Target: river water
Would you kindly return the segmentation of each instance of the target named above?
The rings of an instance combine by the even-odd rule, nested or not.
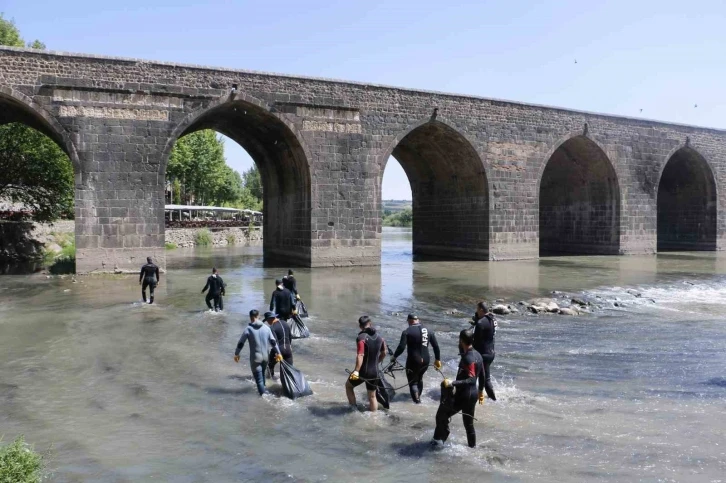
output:
[[[46,278],[38,275],[0,277],[0,433],[7,441],[21,433],[41,451],[50,451],[52,481],[170,482],[283,481],[562,481],[726,481],[726,253],[684,253],[642,257],[573,257],[511,262],[412,262],[410,231],[385,229],[382,267],[297,270],[298,285],[309,307],[312,338],[294,343],[295,365],[306,373],[316,394],[294,402],[280,397],[279,384],[271,384],[271,396],[257,397],[244,352],[240,365],[232,362],[233,351],[253,306],[263,311],[280,270],[263,268],[260,249],[232,248],[169,252],[169,270],[157,290],[157,306],[141,306],[138,284],[132,276]],[[438,334],[448,375],[454,377],[457,360],[456,339],[479,299],[514,302],[553,293],[563,301],[575,294],[597,301],[599,311],[576,317],[518,314],[500,317],[493,373],[498,400],[476,408],[479,447],[469,450],[460,417],[453,418],[450,445],[441,451],[429,451],[442,376],[428,371],[422,406],[413,406],[404,387],[389,411],[374,414],[348,410],[343,385],[354,362],[358,315],[369,313],[384,336],[394,347],[405,325],[405,314],[413,310]],[[228,286],[224,315],[207,314],[200,291],[212,264],[218,266]]]

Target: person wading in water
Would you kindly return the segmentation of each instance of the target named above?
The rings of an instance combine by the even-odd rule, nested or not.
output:
[[[367,316],[363,316],[359,318],[360,331],[356,340],[357,350],[355,369],[350,375],[346,385],[346,392],[348,400],[351,406],[357,406],[354,388],[365,382],[371,412],[377,411],[378,403],[376,396],[376,389],[382,384],[379,378],[378,364],[384,360],[387,351],[384,339],[376,333],[376,329],[372,326],[371,319]]]
[[[147,301],[146,292],[147,286],[149,289],[149,304],[153,304],[155,289],[160,280],[160,272],[158,266],[154,264],[151,257],[147,257],[147,263],[141,267],[139,282],[142,287],[142,299],[145,304]]]

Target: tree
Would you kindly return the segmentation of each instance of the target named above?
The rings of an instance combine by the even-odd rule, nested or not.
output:
[[[6,20],[1,12],[0,14],[0,45],[15,47],[24,47],[25,44],[20,35],[19,31],[12,20]]]
[[[0,13],[0,45],[15,47],[25,47],[26,44],[20,35],[19,31],[15,25],[13,20],[8,20],[4,18],[4,14]],[[37,49],[43,50],[46,48],[45,44],[36,39],[32,42],[27,42],[27,47]]]
[[[35,220],[41,222],[49,222],[61,217],[73,218],[74,178],[72,165],[68,157],[53,140],[32,128],[18,123],[13,123],[0,126],[0,199],[7,199],[15,203],[24,204]],[[0,45],[23,47],[25,43],[13,21],[5,19],[0,13]],[[44,49],[45,45],[37,40],[27,45],[30,47]]]
[[[260,173],[256,165],[247,170],[242,175],[245,188],[247,188],[252,196],[258,200],[262,201],[263,197],[263,192],[261,178]]]
[[[12,123],[0,127],[0,199],[8,199],[14,203],[23,203],[31,213],[34,220],[40,222],[50,222],[60,217],[73,217],[74,195],[74,175],[72,166],[67,156],[58,145],[40,132],[18,123]]]
[[[183,137],[178,140],[171,153],[167,169],[167,179],[171,181],[173,186],[179,184],[181,193],[180,201],[187,204],[192,203],[203,205],[208,204],[230,204],[239,201],[242,189],[242,179],[239,174],[226,165],[224,154],[224,142],[213,130],[201,130]]]

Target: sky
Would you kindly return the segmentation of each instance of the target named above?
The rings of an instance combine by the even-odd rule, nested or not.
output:
[[[15,21],[25,39],[41,39],[50,49],[342,79],[479,96],[726,129],[726,5],[725,1],[612,0],[601,2],[563,0],[442,2],[425,0],[321,2],[316,1],[128,0],[113,3],[87,0],[0,0],[0,11]],[[404,172],[396,162],[388,162],[383,183],[383,199],[410,199],[411,192]],[[249,168],[253,161],[231,140],[226,143],[228,163],[239,172]]]

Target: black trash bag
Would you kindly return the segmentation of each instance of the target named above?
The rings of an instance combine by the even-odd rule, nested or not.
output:
[[[297,300],[296,303],[296,310],[298,315],[302,318],[306,318],[309,316],[308,313],[306,306],[302,300]]]
[[[300,315],[293,315],[290,319],[289,323],[290,327],[291,339],[296,339],[307,338],[310,336],[310,332],[308,328],[299,316]]]
[[[281,361],[280,366],[280,379],[282,386],[284,395],[293,400],[302,397],[308,396],[313,394],[313,392],[306,380],[302,372],[298,370],[291,365],[284,361]]]
[[[385,409],[389,409],[391,402],[395,395],[395,390],[393,386],[386,380],[384,374],[380,371],[378,376],[379,382],[376,386],[376,398],[379,404],[383,406]]]

